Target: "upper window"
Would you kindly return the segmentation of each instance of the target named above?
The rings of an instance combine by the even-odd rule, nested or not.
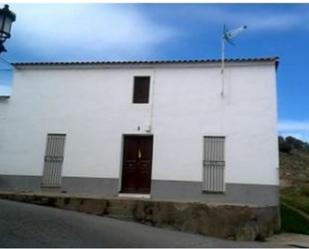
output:
[[[150,81],[150,76],[137,76],[135,77],[134,78],[134,88],[133,99],[133,103],[149,103],[149,99]]]

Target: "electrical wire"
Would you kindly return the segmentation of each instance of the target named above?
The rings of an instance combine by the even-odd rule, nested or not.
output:
[[[2,57],[0,57],[1,61],[2,60],[11,66],[13,65],[7,60]]]

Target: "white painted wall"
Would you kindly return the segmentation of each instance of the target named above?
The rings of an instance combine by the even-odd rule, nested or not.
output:
[[[278,164],[276,114],[276,85],[274,62],[252,62],[226,66],[226,98],[222,99],[220,95],[221,78],[218,63],[215,67],[211,64],[167,66],[152,65],[148,68],[120,68],[70,68],[54,69],[43,67],[30,67],[16,71],[11,99],[7,102],[0,101],[0,174],[25,175],[42,175],[47,133],[67,133],[63,172],[63,176],[74,176],[116,178],[120,177],[122,150],[122,134],[134,133],[142,133],[151,121],[151,102],[153,105],[153,115],[152,132],[154,136],[154,152],[152,178],[164,180],[202,181],[203,135],[226,135],[226,183],[270,184],[278,185]],[[133,86],[133,76],[150,75],[152,80],[151,99],[150,104],[132,104]],[[136,126],[141,126],[142,130],[138,132]]]

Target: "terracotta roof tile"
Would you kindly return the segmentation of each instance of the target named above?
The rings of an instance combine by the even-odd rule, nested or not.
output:
[[[101,65],[118,65],[141,64],[187,64],[210,63],[218,63],[222,61],[219,59],[203,59],[195,60],[191,59],[189,60],[164,60],[142,61],[78,61],[56,62],[16,62],[11,64],[14,66],[25,66],[48,65]],[[225,62],[274,62],[278,63],[279,59],[279,57],[262,57],[258,58],[238,58],[226,59]]]

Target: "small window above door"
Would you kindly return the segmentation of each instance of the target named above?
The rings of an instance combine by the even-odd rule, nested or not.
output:
[[[150,83],[150,76],[135,76],[134,79],[133,99],[133,103],[140,104],[144,104],[149,103],[149,99]]]

